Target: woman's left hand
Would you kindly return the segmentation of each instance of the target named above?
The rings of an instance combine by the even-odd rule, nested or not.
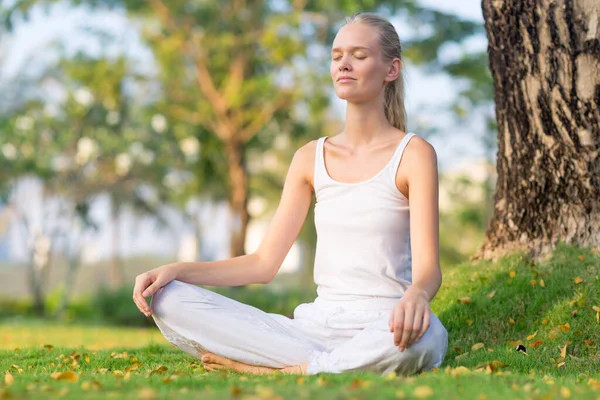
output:
[[[424,291],[416,290],[411,290],[409,288],[394,308],[391,314],[389,324],[390,328],[390,332],[394,332],[394,345],[399,347],[401,352],[420,339],[425,333],[429,327],[430,321],[430,310],[429,301],[427,295]]]

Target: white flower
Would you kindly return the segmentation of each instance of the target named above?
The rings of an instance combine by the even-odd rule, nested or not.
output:
[[[14,160],[15,159],[17,154],[17,150],[15,146],[11,143],[7,143],[2,146],[2,152],[5,158],[10,160]]]
[[[160,133],[164,132],[167,127],[167,121],[165,117],[160,114],[156,114],[152,117],[151,121],[151,125],[154,130],[159,133]]]
[[[17,118],[16,119],[15,124],[18,129],[24,131],[28,130],[32,128],[34,124],[34,121],[32,117],[28,116],[21,116]]]
[[[77,153],[75,158],[77,163],[80,165],[82,165],[89,161],[91,157],[96,155],[98,150],[98,146],[96,142],[92,139],[88,137],[83,137],[78,140],[77,145]]]
[[[79,87],[81,88],[76,89],[73,95],[76,101],[80,104],[86,107],[90,106],[93,102],[94,100],[94,96],[92,92],[88,89],[84,87]]]
[[[132,164],[132,159],[130,155],[126,153],[120,153],[115,159],[115,163],[116,171],[118,175],[123,176],[127,174],[131,168]]]

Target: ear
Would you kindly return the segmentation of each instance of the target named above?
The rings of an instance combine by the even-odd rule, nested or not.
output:
[[[394,58],[391,62],[389,69],[384,81],[389,82],[393,81],[399,77],[400,75],[401,70],[402,66],[402,61],[398,58]]]

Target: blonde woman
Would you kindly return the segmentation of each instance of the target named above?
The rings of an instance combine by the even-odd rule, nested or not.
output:
[[[137,276],[132,297],[142,313],[152,316],[161,331],[169,341],[190,354],[200,358],[207,370],[227,369],[258,374],[273,373],[315,374],[321,372],[374,371],[383,375],[393,371],[406,375],[441,366],[447,349],[448,334],[441,322],[431,311],[429,304],[440,288],[437,157],[432,145],[413,133],[406,133],[401,47],[397,32],[388,20],[375,14],[358,13],[348,18],[335,37],[331,51],[330,73],[337,96],[347,102],[345,126],[340,134],[311,141],[296,151],[289,168],[279,206],[260,246],[254,253],[222,261],[173,263]],[[271,282],[303,225],[313,193],[316,197],[315,222],[318,237],[314,269],[317,297],[314,302],[302,304],[295,308],[293,318],[265,312],[195,285],[233,286]],[[145,299],[152,295],[151,308]]]

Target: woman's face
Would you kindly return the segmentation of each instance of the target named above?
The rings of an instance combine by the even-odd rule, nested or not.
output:
[[[378,31],[374,28],[360,23],[344,25],[338,32],[333,42],[331,53],[330,73],[332,77],[337,96],[341,99],[358,103],[374,99],[382,92],[386,82],[391,63],[385,63],[381,58],[381,54],[378,43]],[[346,80],[338,80],[342,77],[350,77]]]

